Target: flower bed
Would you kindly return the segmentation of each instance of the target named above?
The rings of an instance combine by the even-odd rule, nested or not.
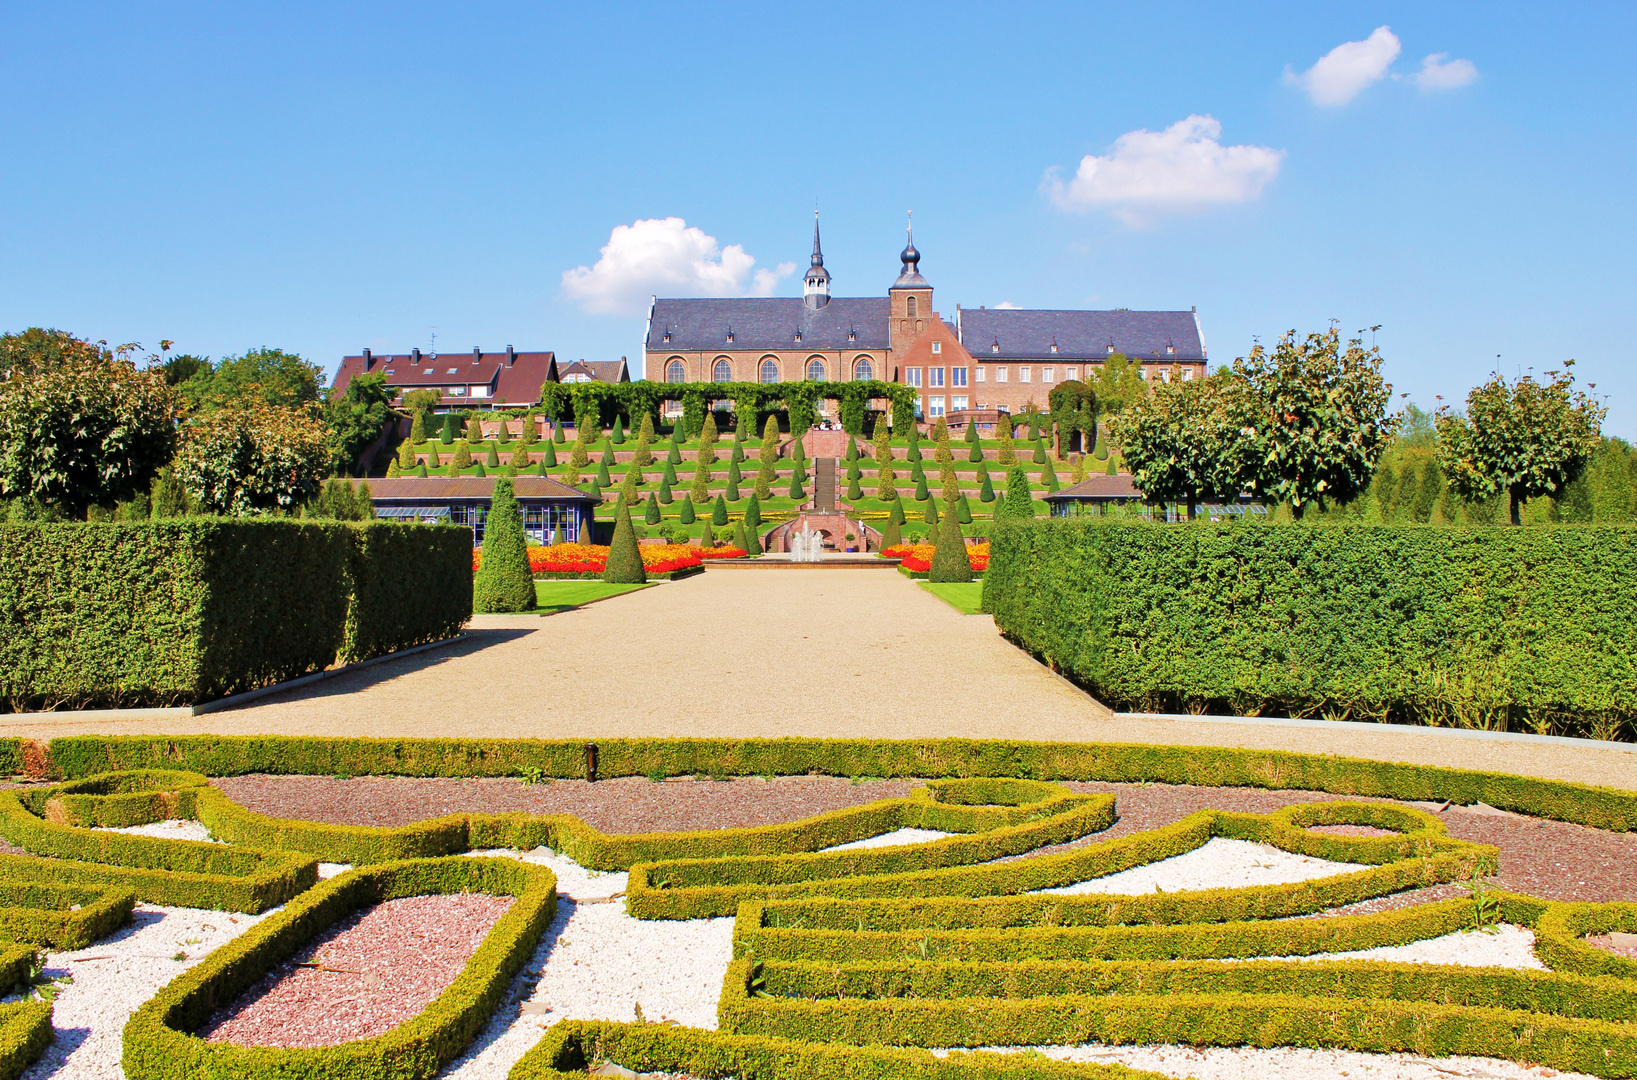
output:
[[[568,543],[548,546],[530,545],[527,549],[531,572],[536,577],[575,577],[600,575],[605,568],[609,550],[605,545]],[[667,544],[663,545],[640,545],[639,550],[645,569],[650,575],[667,574],[698,567],[702,564],[701,553],[686,545]],[[474,574],[481,565],[482,548],[473,548],[472,563]],[[742,549],[725,549],[743,555]],[[710,555],[709,557],[732,557],[721,555]]]
[[[698,554],[699,558],[718,560],[744,557],[749,553],[744,549],[728,545],[699,550]]]
[[[930,544],[904,544],[890,546],[879,553],[881,558],[899,558],[904,569],[914,574],[924,574],[929,572],[936,545]],[[967,552],[972,571],[977,572],[987,571],[990,554],[990,546],[988,542],[967,545]]]

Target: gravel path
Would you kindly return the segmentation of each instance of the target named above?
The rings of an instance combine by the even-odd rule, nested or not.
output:
[[[1543,970],[1548,969],[1533,953],[1535,936],[1532,930],[1503,923],[1486,931],[1461,931],[1403,945],[1298,957],[1273,957],[1268,959],[1308,962],[1334,960],[1372,960],[1388,962]]]
[[[1002,1053],[1033,1050],[1060,1060],[1106,1064],[1117,1063],[1174,1077],[1191,1077],[1197,1080],[1311,1080],[1346,1076],[1352,1080],[1449,1080],[1466,1076],[1480,1080],[1595,1080],[1583,1074],[1558,1072],[1549,1068],[1523,1066],[1508,1061],[1468,1057],[1426,1058],[1408,1054],[1367,1054],[1348,1051],[1301,1048],[1199,1048],[1169,1045],[1153,1046],[1110,1046],[1091,1044],[1076,1047],[988,1048]]]
[[[1199,848],[1171,858],[1061,887],[1033,890],[1034,894],[1135,894],[1221,888],[1240,888],[1291,883],[1367,869],[1366,865],[1334,862],[1286,852],[1271,845],[1214,837]]]
[[[514,898],[463,893],[409,897],[383,902],[338,922],[288,961],[275,968],[230,1006],[218,1012],[199,1032],[207,1041],[287,1048],[327,1046],[380,1035],[415,1016],[452,983],[497,920],[511,907]]]
[[[927,829],[911,828],[902,828],[891,832],[851,842],[820,849],[825,852],[920,844],[939,840],[956,834]]]

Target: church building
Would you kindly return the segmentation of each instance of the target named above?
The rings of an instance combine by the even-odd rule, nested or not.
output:
[[[1020,413],[1031,402],[1044,411],[1051,388],[1062,381],[1087,379],[1115,352],[1141,363],[1144,379],[1203,378],[1207,366],[1203,335],[1196,311],[957,309],[949,320],[933,308],[933,288],[921,273],[912,233],[900,256],[902,271],[883,297],[832,297],[816,219],[813,248],[801,298],[653,298],[645,338],[645,378],[673,383],[883,380],[917,387],[923,421],[946,415],[952,423],[991,422],[998,412]]]

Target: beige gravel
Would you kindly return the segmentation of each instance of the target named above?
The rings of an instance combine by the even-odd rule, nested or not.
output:
[[[1637,753],[1586,748],[1459,739],[1401,729],[1360,731],[1121,718],[999,637],[988,616],[964,616],[899,574],[872,570],[788,570],[761,572],[740,569],[707,573],[554,616],[478,616],[466,641],[204,716],[130,720],[30,720],[0,725],[0,734],[44,738],[83,733],[305,734],[330,736],[599,738],[672,736],[933,738],[943,736],[1061,741],[1107,741],[1273,748],[1502,771],[1637,789]]]

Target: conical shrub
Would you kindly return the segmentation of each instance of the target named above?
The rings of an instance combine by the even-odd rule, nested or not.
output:
[[[847,447],[843,460],[850,463],[854,462],[858,459],[859,455],[858,447],[854,438],[849,436]]]
[[[899,498],[896,486],[896,472],[888,465],[882,465],[878,470],[877,493],[876,497],[885,501],[895,501]]]
[[[485,528],[480,567],[473,580],[473,605],[476,612],[511,612],[532,610],[535,606],[535,590],[529,565],[523,522],[516,503],[513,486],[509,479],[501,478],[495,481]]]
[[[858,478],[850,478],[848,484],[845,497],[850,502],[856,502],[864,499],[864,494]]]
[[[409,440],[411,444],[419,445],[427,441],[426,426],[426,414],[424,410],[416,410],[413,415]]]
[[[415,472],[417,476],[423,478],[429,475],[427,466],[424,461],[417,463]]]
[[[532,447],[538,443],[538,437],[537,418],[532,410],[525,413],[522,422],[520,441],[525,447]]]
[[[442,463],[435,445],[429,447],[425,463],[429,469],[439,468]]]
[[[400,467],[405,469],[412,468],[418,460],[408,439],[404,439],[399,445],[397,460]]]
[[[883,550],[897,545],[902,542],[899,522],[890,518],[881,529],[881,546]]]
[[[742,482],[742,475],[737,461],[731,459],[727,473],[727,479],[730,486],[736,486]]]
[[[742,520],[735,523],[734,532],[734,546],[747,552],[749,551],[749,541],[746,529]]]
[[[928,501],[930,495],[926,479],[924,474],[917,479],[914,496],[916,501]]]
[[[1111,456],[1107,461],[1105,472],[1106,475],[1113,476],[1118,475],[1118,469],[1116,460]]]
[[[463,440],[456,444],[456,448],[451,463],[451,470],[452,474],[458,474],[471,467],[472,460],[467,443]]]
[[[945,416],[941,415],[937,417],[932,430],[932,439],[936,442],[941,443],[948,441],[948,431],[947,422]]]
[[[597,482],[599,486],[606,487],[611,484],[611,475],[608,466],[607,460],[599,461],[596,472]]]
[[[626,441],[625,437],[625,433],[620,415],[616,415],[614,419],[610,437],[613,445],[621,445]]]
[[[659,501],[663,504],[668,505],[672,503],[674,499],[674,495],[669,481],[662,477],[657,493]]]
[[[800,500],[805,499],[805,493],[798,473],[793,473],[788,492],[789,497],[793,499]]]
[[[532,462],[532,458],[530,452],[526,447],[520,446],[512,453],[511,464],[515,467],[521,469],[527,468]]]
[[[1057,491],[1060,485],[1054,469],[1049,458],[1045,463],[1041,479],[1044,490],[1049,493]]]
[[[509,430],[509,424],[505,414],[500,414],[495,437],[495,441],[500,444],[507,444],[512,441]]]
[[[945,515],[938,528],[936,546],[928,574],[928,581],[948,583],[970,582],[973,578],[970,562],[960,527],[953,515]]]
[[[901,500],[894,500],[891,507],[890,514],[890,519],[894,525],[900,527],[906,523],[907,519]]]
[[[558,464],[555,448],[555,444],[550,441],[544,442],[544,451],[542,459],[542,464],[548,468],[555,468]]]
[[[650,492],[645,502],[644,521],[646,525],[652,525],[659,524],[661,520],[661,511],[655,493]]]
[[[720,527],[728,524],[728,513],[725,498],[719,494],[714,500],[711,518],[712,525]]]
[[[565,435],[563,425],[559,420],[553,419],[552,424],[552,436],[551,441],[555,444],[561,445],[565,443]]]
[[[972,523],[973,517],[966,494],[963,492],[959,498],[957,514],[959,522],[964,525],[968,525]]]
[[[389,463],[386,475],[389,478],[396,478],[401,476],[401,469],[397,458],[393,458]]]
[[[689,499],[684,499],[680,505],[680,520],[682,524],[692,525],[696,520],[693,502]]]
[[[937,524],[939,517],[936,501],[928,498],[923,509],[922,520],[928,524]]]
[[[633,525],[631,521],[628,505],[622,502],[616,510],[615,528],[602,577],[605,583],[632,584],[646,583],[647,577]]]
[[[469,443],[480,443],[484,441],[484,437],[481,428],[481,423],[477,415],[475,414],[468,418],[466,429],[466,438]]]
[[[490,468],[498,468],[501,463],[497,448],[494,444],[490,444],[484,462],[485,465]]]
[[[447,413],[444,418],[441,432],[438,440],[445,445],[452,445],[458,435],[458,417],[453,413]]]
[[[996,497],[992,484],[990,476],[986,473],[980,477],[980,491],[979,493],[980,501],[984,503],[991,503],[995,501]]]
[[[1014,465],[1008,472],[1006,498],[996,506],[995,513],[996,518],[1032,518],[1034,514],[1033,502],[1028,479],[1021,465]]]
[[[741,495],[737,481],[730,477],[725,490],[725,494],[728,501],[733,502],[740,501]]]
[[[1044,442],[1037,439],[1032,458],[1034,464],[1045,464],[1047,461],[1047,454]]]

